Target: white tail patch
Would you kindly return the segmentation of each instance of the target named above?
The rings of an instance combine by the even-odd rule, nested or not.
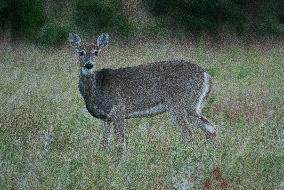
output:
[[[201,115],[201,111],[203,106],[204,99],[209,90],[209,76],[205,71],[204,74],[204,78],[203,87],[201,93],[199,97],[196,105],[196,109],[197,113]]]

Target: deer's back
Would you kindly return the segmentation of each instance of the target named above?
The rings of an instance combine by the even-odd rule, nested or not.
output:
[[[171,61],[165,61],[152,63],[130,67],[123,68],[117,69],[103,69],[96,72],[96,80],[101,88],[108,87],[112,86],[113,84],[125,86],[129,88],[135,87],[131,85],[147,86],[148,83],[155,83],[161,85],[161,89],[164,88],[174,87],[181,86],[186,86],[191,83],[196,86],[199,86],[199,82],[203,82],[203,76],[204,70],[199,66],[195,64],[186,61],[180,60],[178,61],[175,60]]]

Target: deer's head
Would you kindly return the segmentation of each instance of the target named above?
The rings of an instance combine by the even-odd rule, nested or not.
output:
[[[109,35],[106,33],[101,34],[97,39],[95,45],[94,43],[88,44],[81,44],[81,40],[79,36],[77,34],[73,33],[69,33],[69,39],[68,39],[71,45],[76,51],[78,53],[80,64],[81,73],[84,75],[88,75],[92,73],[95,65],[96,59],[102,49],[107,46],[109,39]]]

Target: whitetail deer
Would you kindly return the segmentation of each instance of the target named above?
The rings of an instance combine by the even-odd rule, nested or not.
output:
[[[206,137],[214,137],[216,132],[211,123],[202,115],[201,111],[204,103],[210,91],[212,81],[210,76],[199,66],[183,60],[168,61],[164,61],[152,63],[131,67],[116,69],[107,69],[95,70],[95,66],[96,60],[102,48],[106,47],[108,43],[109,37],[106,33],[100,35],[97,39],[96,44],[81,45],[80,37],[74,33],[69,33],[69,41],[78,53],[80,64],[80,69],[79,90],[84,99],[88,113],[104,122],[104,128],[103,145],[107,147],[110,133],[110,123],[113,123],[116,136],[119,144],[123,146],[124,140],[124,130],[123,125],[126,118],[153,116],[165,112],[169,113],[175,124],[179,126],[181,130],[182,137],[187,139],[191,132],[189,126],[189,122],[201,128],[205,133]]]

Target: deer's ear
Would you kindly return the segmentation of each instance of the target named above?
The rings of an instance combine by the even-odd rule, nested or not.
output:
[[[81,40],[79,36],[75,33],[71,32],[70,34],[69,32],[69,36],[68,40],[73,48],[74,48],[78,51],[79,49]]]
[[[101,49],[107,46],[109,41],[109,37],[108,33],[104,33],[100,35],[97,39],[97,40],[96,44],[98,49]]]

